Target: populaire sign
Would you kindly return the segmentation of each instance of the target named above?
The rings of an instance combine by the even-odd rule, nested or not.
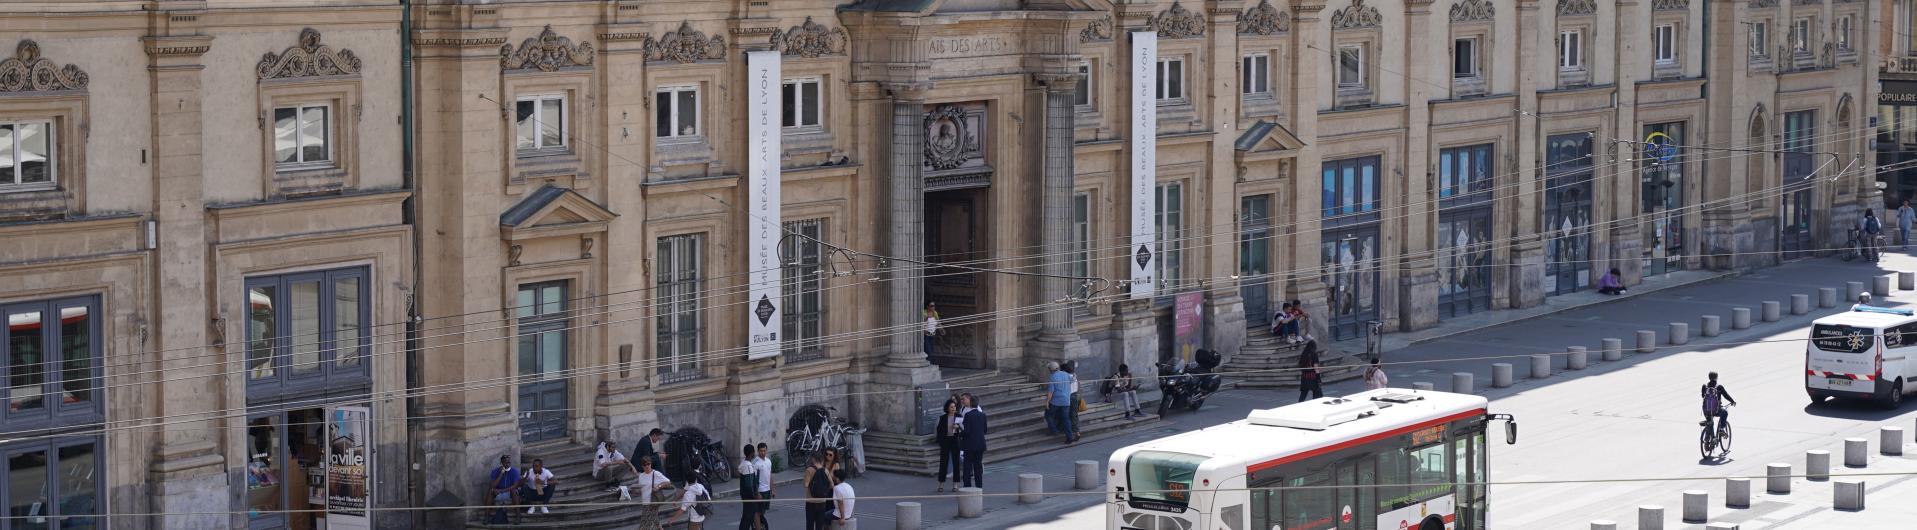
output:
[[[747,186],[748,218],[749,303],[745,305],[748,312],[748,359],[758,359],[775,356],[780,352],[781,307],[782,299],[779,245],[782,233],[780,165],[781,149],[781,54],[776,51],[747,51],[748,83],[748,173]]]
[[[1154,248],[1156,210],[1154,204],[1156,184],[1156,128],[1157,106],[1156,98],[1157,36],[1153,31],[1130,32],[1132,73],[1130,169],[1131,173],[1130,209],[1131,235],[1127,261],[1131,268],[1131,298],[1152,298],[1156,290],[1155,266],[1157,257]]]

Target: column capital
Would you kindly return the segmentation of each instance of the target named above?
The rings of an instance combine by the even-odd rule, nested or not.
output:
[[[145,50],[148,55],[155,58],[166,57],[184,57],[197,58],[209,51],[211,43],[214,37],[205,35],[186,35],[184,36],[147,36],[142,38]]]
[[[885,90],[892,99],[902,102],[911,101],[923,101],[933,85],[928,82],[894,82],[884,84]]]
[[[1043,86],[1047,93],[1058,95],[1069,94],[1076,90],[1078,82],[1082,75],[1075,73],[1041,73],[1033,74],[1034,81]]]

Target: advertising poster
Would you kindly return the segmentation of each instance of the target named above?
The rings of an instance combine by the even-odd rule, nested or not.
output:
[[[749,303],[744,306],[748,312],[748,359],[760,359],[778,355],[782,349],[779,334],[782,327],[782,276],[779,244],[782,236],[781,197],[781,106],[782,102],[781,53],[776,51],[747,51],[748,135],[747,201],[750,217],[747,221],[748,239]]]
[[[1202,345],[1202,312],[1203,292],[1189,292],[1177,295],[1175,300],[1174,339],[1174,352],[1178,357],[1188,362],[1193,361],[1196,350]]]
[[[1156,185],[1156,130],[1157,108],[1156,94],[1157,34],[1152,31],[1131,32],[1132,91],[1130,163],[1131,167],[1131,188],[1129,196],[1131,231],[1129,258],[1131,273],[1130,296],[1135,299],[1150,298],[1155,295],[1157,283],[1154,277],[1157,259],[1154,253],[1156,213],[1155,201]]]
[[[366,407],[340,407],[333,409],[327,431],[328,442],[327,451],[326,484],[329,528],[368,528],[366,510],[370,497],[368,486],[370,458],[369,420],[370,410]]]

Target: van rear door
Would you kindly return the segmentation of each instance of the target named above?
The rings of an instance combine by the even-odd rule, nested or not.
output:
[[[1807,350],[1807,386],[1818,389],[1858,392],[1873,392],[1873,379],[1877,370],[1876,345],[1878,331],[1872,328],[1837,324],[1815,324],[1812,330],[1812,339]]]

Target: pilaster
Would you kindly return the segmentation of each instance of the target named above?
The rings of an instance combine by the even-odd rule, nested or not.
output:
[[[1210,26],[1207,39],[1213,66],[1208,69],[1210,93],[1220,95],[1210,100],[1208,121],[1216,125],[1218,132],[1209,144],[1209,166],[1214,174],[1228,177],[1205,179],[1199,189],[1206,205],[1193,233],[1204,233],[1203,277],[1212,279],[1203,286],[1208,289],[1204,299],[1202,332],[1205,347],[1222,352],[1237,352],[1246,341],[1246,319],[1240,280],[1232,279],[1238,277],[1239,195],[1235,177],[1238,173],[1234,139],[1240,135],[1244,124],[1239,123],[1241,83],[1237,20],[1244,9],[1244,2],[1237,0],[1214,1],[1209,13]]]
[[[1417,81],[1427,79],[1449,79],[1444,66],[1433,61],[1407,61],[1408,75],[1405,83],[1408,131],[1414,131],[1406,137],[1403,179],[1394,179],[1402,184],[1402,192],[1393,195],[1385,205],[1385,212],[1400,211],[1404,212],[1396,223],[1386,216],[1386,229],[1397,228],[1398,256],[1396,329],[1407,331],[1429,328],[1438,323],[1439,282],[1432,243],[1436,238],[1439,204],[1429,198],[1437,196],[1430,192],[1433,147],[1428,136],[1415,131],[1429,131],[1431,118],[1430,101],[1444,95],[1435,93],[1430,83]],[[1434,21],[1431,8],[1432,0],[1408,0],[1405,5],[1407,32],[1405,57],[1414,57],[1430,54],[1417,49],[1422,43],[1443,42],[1432,37],[1434,33],[1446,33],[1446,22]],[[1387,321],[1386,328],[1390,329],[1394,323]]]
[[[1542,199],[1539,193],[1540,173],[1540,151],[1543,140],[1540,135],[1538,93],[1540,78],[1554,63],[1549,55],[1540,56],[1541,50],[1555,50],[1554,37],[1549,29],[1540,28],[1539,5],[1538,0],[1517,0],[1517,28],[1519,44],[1516,48],[1518,105],[1516,124],[1517,168],[1520,177],[1515,190],[1508,198],[1510,216],[1515,225],[1513,232],[1520,238],[1510,246],[1508,287],[1510,308],[1532,307],[1543,303],[1544,240],[1538,233]]]
[[[1293,0],[1292,10],[1296,17],[1292,32],[1289,60],[1296,70],[1296,86],[1302,88],[1292,91],[1291,117],[1296,135],[1305,145],[1318,145],[1317,122],[1319,112],[1329,106],[1321,98],[1331,97],[1316,89],[1321,70],[1331,64],[1320,49],[1307,46],[1329,41],[1328,29],[1321,15],[1326,5],[1317,0]],[[1286,269],[1296,271],[1315,271],[1322,267],[1321,237],[1322,183],[1320,177],[1322,158],[1319,149],[1304,149],[1297,155],[1289,223],[1296,228],[1290,234],[1289,265]],[[1305,304],[1307,313],[1315,317],[1307,320],[1308,333],[1315,337],[1329,337],[1325,316],[1329,314],[1325,286],[1318,275],[1307,273],[1288,283],[1286,298],[1299,300]]]

